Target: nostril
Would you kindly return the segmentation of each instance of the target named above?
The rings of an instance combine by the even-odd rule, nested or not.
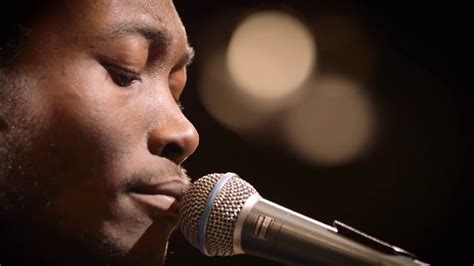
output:
[[[179,161],[180,159],[183,155],[183,150],[180,146],[175,143],[168,143],[163,149],[161,153],[161,156],[167,158],[172,161]]]
[[[179,165],[188,157],[193,153],[197,146],[199,141],[199,137],[194,127],[187,120],[183,120],[172,120],[173,123],[163,124],[159,127],[155,127],[147,136],[147,142],[148,150],[152,155],[166,158]]]

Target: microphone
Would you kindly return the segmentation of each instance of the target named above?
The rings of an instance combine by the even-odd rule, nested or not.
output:
[[[205,255],[210,256],[230,256],[240,254],[248,254],[291,265],[429,265],[417,260],[415,256],[401,249],[376,239],[337,221],[331,226],[312,219],[269,201],[261,197],[254,187],[232,172],[225,174],[210,174],[195,181],[191,187],[184,195],[180,209],[179,228],[187,240]]]

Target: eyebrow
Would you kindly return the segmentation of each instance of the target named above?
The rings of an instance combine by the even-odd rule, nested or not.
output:
[[[135,24],[131,23],[121,24],[115,25],[104,32],[104,36],[107,38],[116,39],[124,36],[131,35],[137,35],[147,40],[150,44],[160,46],[163,50],[159,53],[162,55],[167,53],[169,49],[173,42],[173,37],[168,31],[153,27]],[[182,56],[178,62],[177,66],[181,67],[185,67],[189,66],[192,62],[195,56],[195,50],[187,42],[186,47],[186,53]]]

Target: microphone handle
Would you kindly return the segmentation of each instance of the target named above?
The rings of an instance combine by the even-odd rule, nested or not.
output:
[[[338,234],[337,229],[300,214],[262,198],[257,194],[248,199],[239,215],[234,233],[234,248],[236,253],[244,253],[291,265],[424,265],[409,257],[384,253],[354,241]]]

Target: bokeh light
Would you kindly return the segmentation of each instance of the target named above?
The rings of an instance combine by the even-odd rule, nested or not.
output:
[[[232,37],[228,48],[227,63],[231,77],[238,87],[250,96],[258,99],[271,101],[283,99],[300,88],[313,69],[316,53],[315,45],[312,34],[299,19],[289,14],[281,11],[262,11],[249,16],[237,28]]]
[[[375,136],[376,116],[371,101],[361,85],[349,79],[333,75],[320,76],[313,82],[311,94],[302,103],[286,114],[283,127],[283,140],[287,141],[290,149],[307,161],[324,165],[338,165],[347,163],[364,153],[369,147]]]
[[[208,56],[202,67],[203,71],[200,81],[200,88],[199,92],[202,103],[209,113],[222,124],[240,133],[250,132],[263,123],[271,113],[266,105],[256,103],[236,88],[234,84],[230,82],[230,75],[225,65],[225,50],[216,49],[212,54]]]
[[[253,133],[258,131],[268,120],[273,119],[278,112],[286,109],[297,103],[304,92],[304,84],[315,71],[316,47],[312,34],[298,18],[283,11],[260,11],[245,18],[232,33],[227,46],[223,46],[210,42],[207,47],[212,47],[206,56],[206,60],[202,62],[202,69],[199,94],[203,104],[210,114],[221,123],[241,134]],[[223,35],[227,29],[219,29]]]

